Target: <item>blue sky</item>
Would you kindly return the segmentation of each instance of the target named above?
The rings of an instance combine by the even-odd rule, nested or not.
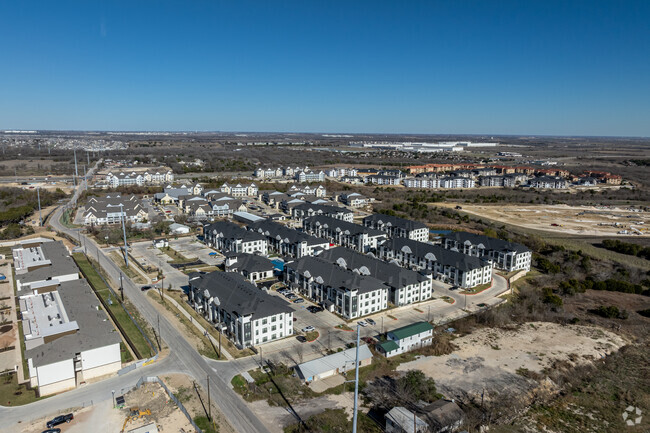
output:
[[[650,136],[650,1],[457,0],[441,1],[309,1],[116,1],[0,1],[0,129],[182,130],[507,134]]]

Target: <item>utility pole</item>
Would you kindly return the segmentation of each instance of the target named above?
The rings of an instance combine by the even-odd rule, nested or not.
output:
[[[39,211],[39,226],[42,226],[43,224],[42,213],[40,199],[40,188],[41,187],[37,188],[38,205]]]
[[[123,303],[124,301],[124,297],[123,280],[122,274],[121,271],[119,275],[120,279],[120,285],[121,297]]]
[[[124,204],[120,203],[121,215],[122,226],[123,230],[124,244],[124,257],[127,269],[129,267],[128,256],[128,248],[126,235],[125,226],[125,215],[123,209],[123,205]]]
[[[74,154],[75,172],[75,176],[79,177],[78,176],[78,171],[76,155],[76,147],[74,147],[73,150]]]
[[[361,325],[357,324],[356,352],[355,369],[355,383],[354,400],[353,423],[353,429],[352,433],[357,433],[357,425],[358,403],[358,396],[359,374],[359,356],[360,334],[360,326]]]
[[[207,375],[207,385],[208,403],[208,409],[209,413],[208,414],[208,418],[210,422],[212,421],[211,414],[211,406],[210,387],[210,382],[209,375]]]

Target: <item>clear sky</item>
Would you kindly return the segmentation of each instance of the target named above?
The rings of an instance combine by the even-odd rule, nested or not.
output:
[[[192,0],[166,1],[113,0],[53,1],[6,0],[0,2],[0,129],[269,131],[587,135],[650,136],[650,1],[458,0],[439,1],[391,0],[206,1]]]

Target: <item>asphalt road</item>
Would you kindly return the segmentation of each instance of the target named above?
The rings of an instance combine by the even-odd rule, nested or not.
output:
[[[87,404],[91,401],[112,398],[111,390],[132,387],[141,375],[161,375],[172,372],[182,372],[189,375],[206,389],[208,377],[211,383],[210,394],[213,402],[219,407],[235,430],[244,433],[269,432],[264,425],[222,378],[228,380],[233,376],[229,374],[232,368],[224,364],[209,365],[203,357],[188,343],[177,329],[163,316],[159,316],[155,308],[145,297],[146,295],[123,274],[124,293],[148,323],[159,325],[161,337],[170,349],[170,355],[163,360],[123,376],[114,377],[91,385],[86,386],[24,406],[14,408],[0,407],[0,416],[4,426],[10,426],[20,421],[39,418],[72,407]],[[99,257],[100,265],[113,281],[119,281],[120,270],[91,239],[86,237],[77,230],[67,228],[59,222],[63,208],[59,208],[53,213],[50,224],[53,228],[76,239],[82,238],[88,255],[92,257]],[[71,198],[70,203],[76,202],[83,187],[81,183]]]

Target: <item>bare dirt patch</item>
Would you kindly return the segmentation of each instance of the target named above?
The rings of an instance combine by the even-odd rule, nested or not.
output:
[[[438,357],[423,357],[399,366],[398,371],[420,369],[429,377],[433,378],[439,391],[447,397],[480,404],[485,400],[503,393],[525,394],[538,385],[530,379],[531,374],[544,376],[545,371],[555,368],[559,363],[567,367],[584,364],[605,357],[625,344],[624,339],[609,331],[596,327],[569,325],[563,326],[558,324],[543,322],[530,322],[511,329],[481,329],[453,341],[459,347],[452,354]]]
[[[462,211],[478,216],[521,227],[560,233],[594,236],[616,236],[618,231],[625,230],[630,231],[632,226],[642,232],[644,237],[650,236],[647,227],[650,222],[650,214],[646,212],[634,212],[625,207],[574,206],[564,205],[526,205],[522,204],[512,205],[503,204],[491,205],[463,204]],[[436,203],[436,206],[454,207],[455,203]],[[645,224],[635,224],[641,221]]]

